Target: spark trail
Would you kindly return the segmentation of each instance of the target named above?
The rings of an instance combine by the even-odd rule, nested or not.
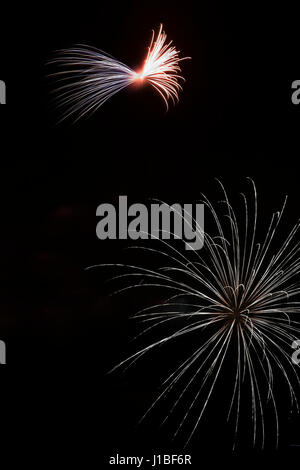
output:
[[[200,252],[194,252],[195,261],[169,242],[161,239],[162,249],[158,250],[145,247],[152,255],[157,252],[161,260],[161,267],[157,269],[131,265],[116,265],[126,271],[113,279],[126,281],[126,285],[119,289],[118,293],[132,289],[162,289],[166,291],[165,301],[143,309],[134,316],[147,326],[138,336],[139,339],[148,337],[143,346],[115,367],[128,367],[156,349],[163,355],[162,347],[184,338],[194,347],[192,351],[181,349],[182,359],[173,370],[171,363],[169,373],[162,386],[162,390],[145,416],[167,396],[176,395],[166,417],[175,416],[178,423],[175,436],[185,428],[187,435],[186,443],[190,442],[198,427],[218,384],[230,349],[235,353],[230,356],[230,369],[235,368],[232,386],[232,398],[228,404],[228,416],[234,419],[234,444],[237,437],[240,417],[241,401],[247,402],[244,387],[249,385],[253,447],[260,442],[262,449],[265,444],[265,407],[271,405],[276,426],[276,442],[279,437],[279,421],[276,397],[281,390],[276,389],[278,376],[286,384],[291,406],[298,408],[296,389],[299,385],[297,366],[291,361],[291,345],[299,333],[300,295],[299,277],[300,273],[300,243],[297,239],[300,223],[294,224],[282,239],[282,220],[286,203],[286,198],[280,211],[273,214],[260,243],[258,243],[258,208],[256,187],[252,179],[253,203],[242,193],[242,212],[238,214],[233,208],[223,185],[219,182],[223,191],[222,215],[205,195],[203,202],[206,206],[205,218],[210,216],[215,229],[212,235],[205,233],[205,244]],[[186,409],[182,415],[182,403]]]
[[[167,109],[169,101],[176,103],[179,99],[179,93],[182,89],[180,82],[184,81],[179,64],[183,60],[189,59],[189,57],[180,58],[179,53],[171,41],[167,42],[167,36],[161,24],[156,37],[154,30],[146,58],[142,67],[139,71],[135,71],[126,65],[100,50],[83,45],[73,48],[60,50],[55,58],[48,63],[57,65],[61,70],[50,75],[57,79],[59,86],[54,90],[57,106],[63,110],[62,120],[72,116],[77,120],[96,111],[109,99],[114,95],[130,85],[148,83],[157,91],[164,101]]]

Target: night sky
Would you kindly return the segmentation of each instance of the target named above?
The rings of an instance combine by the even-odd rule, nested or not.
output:
[[[133,331],[128,318],[142,299],[138,296],[112,297],[105,270],[84,271],[86,267],[98,263],[136,262],[140,255],[123,253],[129,244],[125,241],[101,241],[96,238],[96,207],[103,202],[117,203],[118,195],[127,195],[131,204],[158,198],[170,203],[194,203],[203,193],[218,201],[219,191],[214,176],[220,177],[235,202],[247,185],[246,177],[251,176],[257,184],[262,222],[267,222],[271,212],[279,209],[286,193],[289,197],[286,215],[287,227],[300,217],[300,190],[298,173],[300,108],[291,103],[291,83],[299,77],[297,13],[274,6],[266,11],[250,3],[241,7],[228,6],[227,2],[136,2],[54,2],[39,5],[5,6],[0,34],[1,57],[0,77],[7,85],[7,104],[0,107],[1,164],[0,181],[1,224],[0,267],[1,285],[0,308],[0,336],[7,344],[7,365],[1,367],[1,440],[9,461],[39,469],[46,463],[73,466],[75,462],[90,467],[106,468],[108,456],[116,454],[135,455],[158,453],[182,453],[182,442],[172,441],[171,429],[160,428],[158,413],[139,428],[137,422],[155,395],[162,370],[159,355],[127,374],[105,374],[125,355]],[[99,48],[134,68],[142,64],[153,29],[161,23],[181,54],[193,58],[182,63],[182,74],[186,79],[178,104],[166,113],[163,102],[151,87],[124,90],[110,100],[90,118],[73,124],[70,120],[58,125],[59,113],[51,104],[52,81],[46,76],[54,70],[46,64],[57,49],[85,44]],[[300,438],[298,417],[290,419],[282,402],[282,437],[278,453],[268,450],[262,454],[246,446],[234,454],[230,452],[228,429],[218,418],[223,398],[221,393],[214,398],[215,406],[198,436],[186,451],[194,456],[192,469],[231,463],[236,469],[247,459],[260,468],[281,460],[285,467],[299,461]],[[169,351],[164,360],[172,359]]]

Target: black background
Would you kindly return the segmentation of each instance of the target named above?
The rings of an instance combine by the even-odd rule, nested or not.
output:
[[[297,13],[275,7],[265,10],[252,4],[236,7],[209,2],[86,2],[82,4],[52,2],[41,5],[11,6],[3,11],[1,34],[1,76],[7,86],[7,105],[0,108],[1,126],[1,279],[0,318],[1,337],[7,344],[7,367],[1,368],[2,436],[11,463],[16,457],[35,465],[72,463],[80,459],[86,465],[104,466],[109,454],[138,455],[182,450],[154,423],[136,430],[136,422],[153,396],[157,385],[156,362],[125,376],[108,377],[104,373],[123,358],[132,331],[127,319],[136,307],[134,298],[111,298],[105,282],[107,274],[101,271],[87,273],[84,268],[92,264],[121,261],[126,244],[115,241],[100,242],[95,235],[95,208],[103,202],[116,203],[120,194],[126,194],[131,202],[144,202],[151,196],[170,202],[194,202],[204,193],[218,199],[217,186],[212,175],[221,176],[226,187],[234,194],[245,188],[245,176],[252,176],[257,184],[263,218],[279,207],[285,194],[289,195],[287,221],[295,221],[299,218],[298,145],[300,108],[291,104],[291,83],[299,77]],[[88,120],[73,125],[70,121],[57,126],[58,113],[51,108],[47,63],[56,49],[82,43],[101,48],[132,67],[140,66],[153,28],[157,28],[161,22],[179,50],[193,59],[182,64],[183,74],[186,79],[179,104],[166,114],[163,103],[151,88],[124,91],[116,96]],[[244,450],[230,454],[225,428],[214,418],[189,449],[200,467],[222,463],[238,465],[249,459],[261,466],[282,458],[286,466],[296,461],[300,453],[289,444],[300,444],[299,423],[284,423],[279,453]]]

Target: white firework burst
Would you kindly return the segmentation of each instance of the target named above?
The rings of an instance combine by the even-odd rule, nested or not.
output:
[[[154,30],[148,52],[141,70],[135,71],[103,51],[83,45],[73,48],[60,50],[55,58],[49,62],[61,67],[61,71],[51,74],[58,79],[61,83],[54,92],[58,95],[56,99],[58,107],[63,108],[62,120],[75,115],[77,120],[86,115],[92,114],[110,98],[123,89],[135,83],[140,84],[147,82],[158,92],[163,99],[168,110],[169,99],[174,103],[178,100],[178,93],[182,88],[179,82],[185,80],[180,74],[181,70],[179,66],[179,62],[190,57],[179,58],[179,53],[171,41],[167,42],[167,36],[161,23],[156,39]]]
[[[265,405],[270,402],[274,411],[277,443],[279,434],[279,423],[274,384],[275,378],[279,375],[286,384],[292,405],[298,408],[295,388],[299,383],[297,367],[291,360],[291,345],[299,332],[299,322],[300,304],[298,298],[300,291],[299,279],[300,269],[300,242],[295,239],[300,223],[294,225],[277,247],[275,243],[286,204],[286,198],[280,211],[273,214],[262,242],[257,241],[258,221],[256,185],[250,180],[253,186],[254,208],[249,203],[249,199],[242,193],[244,213],[242,220],[234,210],[222,185],[225,222],[213,204],[205,196],[203,201],[214,222],[215,235],[206,234],[204,246],[193,261],[169,242],[160,240],[165,248],[157,252],[167,263],[156,270],[139,266],[117,265],[126,268],[126,273],[116,277],[129,280],[129,284],[116,292],[137,288],[166,288],[167,294],[165,301],[139,311],[135,316],[148,326],[140,334],[152,334],[157,330],[160,337],[150,342],[120,363],[117,367],[131,365],[151,351],[185,336],[194,347],[192,354],[182,352],[183,358],[180,364],[170,372],[163,384],[162,390],[146,414],[172,391],[177,397],[167,415],[167,419],[175,411],[180,403],[186,402],[186,410],[179,420],[176,435],[188,421],[192,423],[186,442],[190,441],[199,424],[217,384],[230,347],[234,350],[235,368],[232,399],[228,407],[228,418],[235,408],[235,442],[239,424],[243,385],[246,381],[250,386],[252,419],[253,423],[253,445],[257,444],[259,434],[262,448],[265,442]],[[167,332],[161,333],[161,326],[169,328]],[[198,237],[203,237],[200,226]],[[158,250],[143,248],[152,252]],[[180,327],[177,322],[184,322]]]

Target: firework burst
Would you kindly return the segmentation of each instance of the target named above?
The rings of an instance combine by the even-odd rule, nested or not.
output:
[[[135,71],[126,65],[100,50],[84,46],[61,50],[54,59],[49,62],[57,65],[63,69],[51,75],[57,78],[61,85],[54,91],[57,95],[56,99],[58,107],[63,108],[63,119],[73,115],[78,119],[86,115],[92,114],[110,98],[123,89],[135,83],[139,84],[148,83],[158,92],[163,99],[168,110],[168,101],[177,102],[179,93],[182,88],[180,84],[184,79],[180,74],[181,70],[178,63],[190,57],[179,58],[179,53],[171,41],[167,42],[167,36],[161,24],[156,37],[153,30],[152,37],[147,56],[142,67],[139,71]]]
[[[205,233],[205,243],[200,252],[195,252],[196,259],[192,261],[168,241],[160,240],[164,249],[158,250],[159,256],[167,262],[157,270],[138,266],[117,265],[127,270],[116,278],[129,281],[118,292],[134,288],[166,289],[165,300],[138,312],[135,317],[147,325],[139,335],[139,339],[149,334],[155,337],[116,367],[129,366],[150,352],[186,337],[193,349],[191,353],[182,349],[182,358],[175,368],[169,372],[156,399],[144,416],[171,393],[173,403],[167,414],[166,419],[175,414],[178,422],[175,435],[187,427],[187,443],[192,439],[218,383],[230,350],[234,351],[229,367],[233,371],[232,398],[228,404],[228,418],[233,415],[236,441],[240,417],[241,402],[247,400],[244,388],[249,386],[250,406],[253,428],[253,445],[258,444],[258,435],[263,448],[265,443],[265,406],[272,406],[276,427],[276,442],[279,435],[279,421],[274,382],[278,376],[286,384],[292,407],[298,407],[295,389],[299,383],[297,370],[291,359],[291,345],[299,330],[300,303],[297,299],[300,292],[299,282],[300,266],[300,242],[295,239],[300,223],[295,224],[283,239],[275,244],[286,203],[286,198],[280,211],[273,214],[261,243],[258,243],[258,216],[256,187],[251,179],[254,204],[249,204],[249,198],[242,194],[244,214],[240,219],[235,212],[221,183],[224,199],[222,203],[222,215],[205,196],[203,201],[206,206],[206,217],[212,216],[214,235]],[[176,415],[176,411],[183,402],[185,411]],[[153,254],[156,250],[145,247]],[[197,227],[201,238],[201,227]]]

